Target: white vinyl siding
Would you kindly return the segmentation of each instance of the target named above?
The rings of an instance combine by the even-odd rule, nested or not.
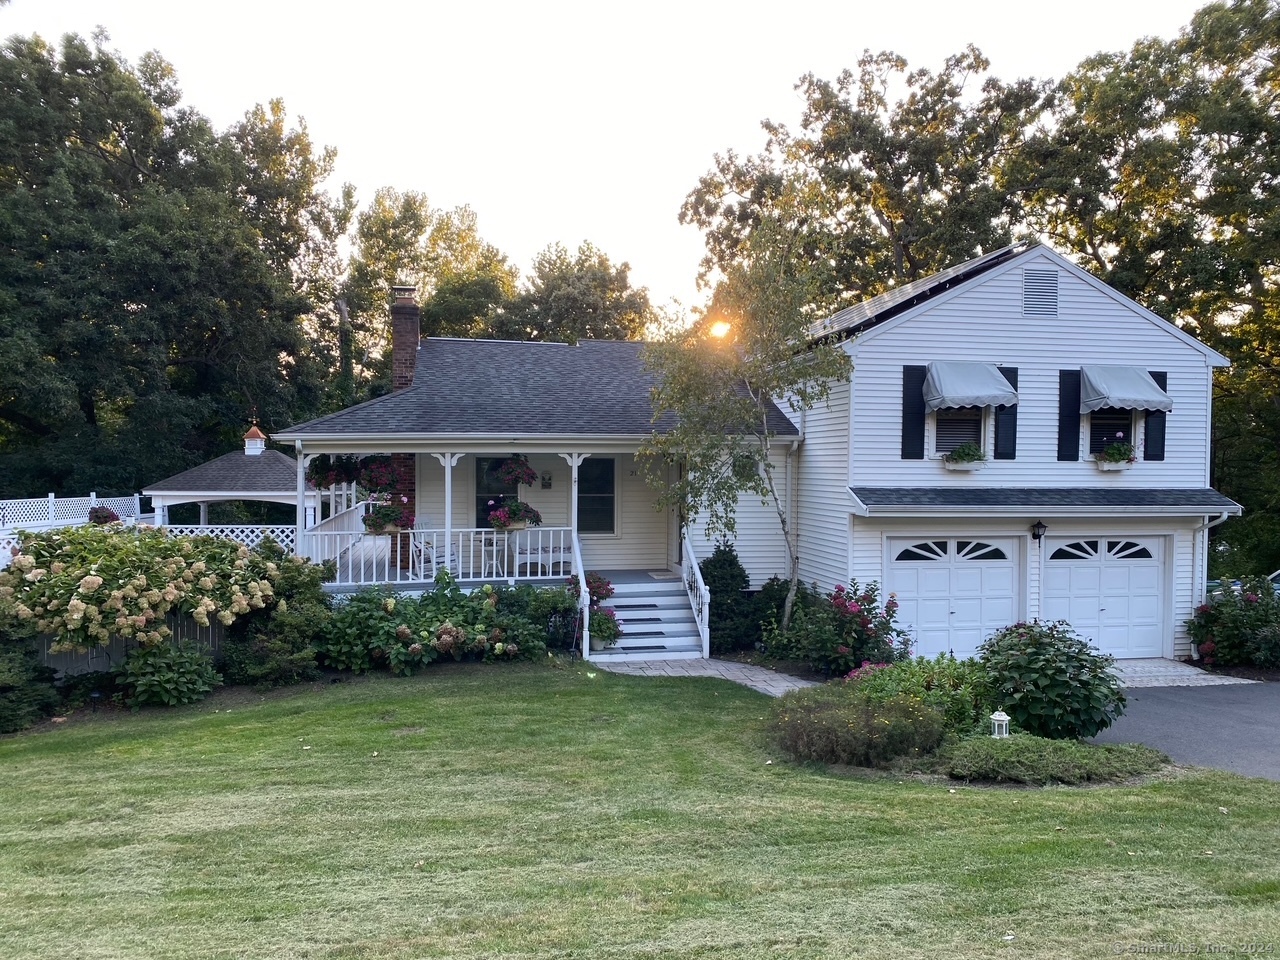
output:
[[[807,583],[817,583],[823,590],[831,590],[836,584],[847,584],[849,573],[849,516],[853,502],[848,490],[849,410],[850,385],[846,382],[833,386],[828,403],[807,411],[805,417],[805,438],[798,451],[796,522],[798,526],[801,581]]]
[[[787,568],[787,551],[776,509],[771,497],[765,500],[753,495],[742,495],[736,510],[736,535],[731,539],[736,552],[750,578],[751,588],[756,589],[772,576],[786,577],[790,574]],[[698,560],[706,559],[713,551],[718,540],[708,534],[703,519],[697,519],[690,526],[690,539]],[[774,457],[776,482],[780,495],[786,504],[787,478],[786,456],[777,450]]]
[[[1193,487],[1207,486],[1210,370],[1202,353],[1068,270],[1060,270],[1058,317],[1023,316],[1023,268],[1018,265],[988,275],[956,293],[930,302],[921,312],[853,341],[853,416],[851,470],[854,485],[903,486],[955,485]],[[981,473],[946,473],[936,461],[901,459],[902,367],[940,358],[998,363],[1019,368],[1017,460],[990,460]],[[1102,475],[1087,457],[1071,463],[1057,461],[1058,371],[1088,364],[1134,364],[1168,373],[1168,392],[1175,406],[1167,421],[1166,459],[1161,462],[1139,461],[1131,470]]]

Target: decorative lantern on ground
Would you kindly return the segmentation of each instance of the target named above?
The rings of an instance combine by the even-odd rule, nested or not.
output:
[[[1009,725],[1010,717],[1001,710],[998,710],[990,716],[992,727],[992,732],[991,736],[994,738],[1007,738],[1009,735]]]

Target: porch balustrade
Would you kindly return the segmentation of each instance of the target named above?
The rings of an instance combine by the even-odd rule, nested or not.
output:
[[[342,587],[381,584],[423,584],[431,582],[442,567],[459,580],[503,580],[511,582],[570,576],[575,570],[574,544],[571,527],[540,527],[500,532],[491,528],[418,529],[381,532],[367,531],[363,525],[363,504],[334,516],[303,533],[299,553],[315,562],[334,561],[336,568],[335,584]]]

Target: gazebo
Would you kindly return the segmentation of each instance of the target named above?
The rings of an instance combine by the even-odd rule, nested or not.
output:
[[[293,457],[267,447],[268,436],[254,424],[244,436],[244,450],[225,454],[203,464],[157,482],[143,489],[142,494],[152,499],[157,525],[169,526],[168,510],[171,505],[194,502],[199,504],[201,527],[208,526],[208,505],[213,502],[248,500],[296,505],[299,499],[297,487],[297,463]],[[314,525],[320,498],[317,491],[308,489],[305,494],[306,526]]]

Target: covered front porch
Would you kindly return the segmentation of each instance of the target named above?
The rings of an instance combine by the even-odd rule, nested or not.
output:
[[[607,571],[619,595],[605,606],[613,610],[625,634],[617,646],[591,651],[588,633],[583,639],[583,654],[589,657],[703,657],[709,655],[708,596],[697,566],[697,557],[673,511],[657,508],[658,494],[645,480],[633,448],[615,447],[586,450],[517,449],[533,483],[504,483],[497,467],[513,455],[500,449],[394,451],[390,454],[401,478],[395,491],[378,495],[359,494],[351,506],[314,523],[305,508],[298,509],[298,554],[317,562],[333,562],[336,573],[328,589],[338,594],[381,585],[408,592],[430,589],[439,572],[444,569],[466,589],[497,582],[563,586],[567,578],[578,582],[581,597],[587,597],[585,573]],[[347,443],[316,449],[297,443],[299,505],[308,497],[307,463],[313,455],[387,455],[388,450],[353,449]],[[515,499],[535,509],[542,523],[495,528],[489,518],[496,508]],[[413,525],[383,526],[367,522],[369,510],[387,500],[408,503]]]

